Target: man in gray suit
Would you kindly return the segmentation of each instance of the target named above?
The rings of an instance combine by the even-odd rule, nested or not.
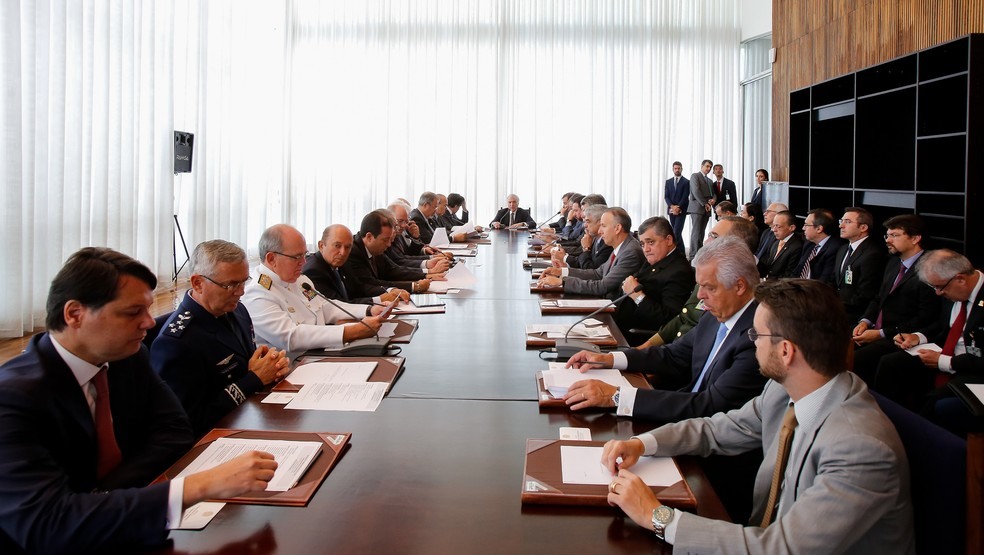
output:
[[[703,160],[699,172],[693,173],[690,178],[690,193],[688,202],[687,211],[690,217],[691,227],[690,245],[688,257],[691,261],[703,244],[703,239],[713,206],[716,202],[716,198],[712,191],[711,182],[707,176],[712,167],[712,160]]]
[[[609,486],[608,503],[620,506],[631,519],[674,546],[674,551],[694,553],[914,553],[913,517],[906,455],[893,425],[881,411],[860,378],[844,370],[848,347],[846,318],[833,289],[814,280],[796,279],[762,283],[755,291],[759,305],[749,337],[754,340],[762,374],[770,379],[761,394],[739,409],[664,426],[626,441],[609,441],[604,448],[601,462],[615,475]],[[650,488],[629,470],[643,455],[736,454],[761,446],[765,456],[755,481],[751,527],[687,514],[661,505]],[[834,310],[825,326],[810,326],[816,316]]]
[[[553,267],[545,269],[539,281],[539,285],[562,286],[564,292],[581,294],[614,299],[621,294],[621,283],[629,276],[640,270],[646,262],[639,243],[630,236],[631,218],[623,208],[615,207],[606,210],[602,216],[598,231],[604,242],[613,248],[610,258],[598,268],[590,269],[568,268],[559,268]]]

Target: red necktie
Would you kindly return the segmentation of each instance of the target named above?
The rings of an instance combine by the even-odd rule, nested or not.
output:
[[[719,196],[721,192],[721,181],[717,181],[716,183],[717,193]]]
[[[897,288],[903,277],[906,272],[906,267],[904,264],[900,264],[899,272],[890,290],[889,295]],[[882,329],[883,319],[883,310],[880,310],[877,317],[874,327],[876,329]]]
[[[940,355],[954,356],[956,346],[962,334],[964,326],[966,322],[967,312],[965,302],[961,302],[959,311],[951,327]],[[945,372],[937,372],[935,382],[936,387],[942,387],[951,379],[952,375]]]
[[[92,380],[96,389],[95,416],[94,415],[98,451],[97,476],[100,480],[120,464],[122,457],[115,435],[111,410],[107,371],[108,367],[104,365]]]
[[[614,264],[615,258],[615,254],[613,253],[610,257],[609,263],[610,267]]]

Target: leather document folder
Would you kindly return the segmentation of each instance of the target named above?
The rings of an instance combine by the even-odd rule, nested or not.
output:
[[[586,315],[594,312],[599,308],[592,306],[559,306],[558,300],[544,300],[539,302],[541,315],[562,314]],[[615,306],[608,306],[598,313],[615,313]],[[595,300],[593,299],[582,299],[585,300]]]
[[[175,477],[201,454],[209,444],[219,438],[230,437],[249,439],[272,439],[290,441],[319,441],[323,443],[320,454],[316,457],[298,483],[287,491],[253,491],[237,497],[211,500],[232,503],[289,506],[306,506],[327,475],[347,448],[351,433],[282,432],[265,430],[241,430],[217,428],[202,437],[193,448],[156,479],[155,483]]]
[[[542,371],[536,371],[535,378],[537,389],[538,403],[541,408],[556,408],[569,409],[563,398],[553,397],[544,384]],[[652,385],[648,382],[643,374],[636,372],[623,372],[623,377],[634,387],[638,389],[653,389]],[[594,409],[585,409],[589,411]]]
[[[608,485],[564,484],[562,476],[560,446],[575,446],[602,447],[606,442],[595,441],[527,439],[525,464],[521,500],[525,504],[579,505],[584,506],[607,506]],[[697,503],[694,494],[686,480],[683,479],[667,487],[650,487],[661,502],[672,507],[688,510],[696,510]]]

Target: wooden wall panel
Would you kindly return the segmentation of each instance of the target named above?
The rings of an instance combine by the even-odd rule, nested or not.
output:
[[[777,62],[773,65],[772,148],[772,178],[779,180],[788,180],[788,95],[792,91],[972,33],[984,32],[984,0],[773,0],[773,46],[777,51]]]

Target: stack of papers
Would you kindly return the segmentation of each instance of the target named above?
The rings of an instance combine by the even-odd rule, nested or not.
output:
[[[599,380],[616,387],[629,387],[631,386],[618,369],[591,369],[584,372],[571,368],[565,368],[565,363],[551,363],[549,369],[542,372],[544,386],[550,394],[556,398],[563,397],[575,382],[592,379]]]
[[[383,397],[389,384],[385,382],[366,382],[377,366],[377,362],[316,362],[298,366],[286,379],[292,384],[302,386],[285,408],[299,410],[375,411]]]
[[[558,308],[591,308],[595,309],[604,307],[612,303],[610,300],[604,299],[584,299],[580,300],[558,299],[556,301]]]
[[[286,491],[297,484],[321,450],[323,444],[319,442],[260,439],[220,438],[213,442],[190,464],[176,477],[183,477],[210,469],[251,451],[260,451],[272,454],[278,464],[273,478],[266,487],[266,491]]]

